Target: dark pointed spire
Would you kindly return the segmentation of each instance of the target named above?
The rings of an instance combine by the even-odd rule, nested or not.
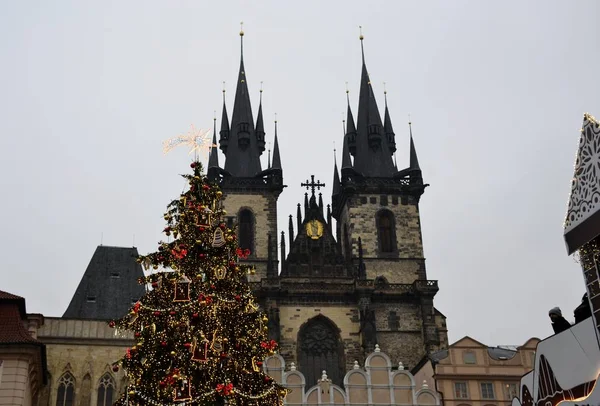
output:
[[[290,249],[291,249],[294,239],[294,232],[292,215],[289,215],[289,226],[288,224],[289,232],[289,239]]]
[[[360,37],[361,43],[362,61],[361,82],[359,96],[359,104],[357,118],[356,152],[354,154],[354,166],[355,170],[367,177],[391,177],[395,173],[391,153],[387,141],[384,136],[384,130],[380,114],[378,109],[371,82],[366,66],[364,51],[363,37],[362,32]]]
[[[348,137],[349,151],[353,156],[356,152],[356,141],[357,133],[355,124],[350,105],[349,96],[349,92],[347,88],[346,92],[347,96],[347,115],[345,135]]]
[[[324,205],[322,195],[322,193],[319,193],[318,206],[322,216],[323,213]]]
[[[331,232],[332,226],[332,217],[331,206],[329,203],[327,206],[327,224],[330,232]]]
[[[308,193],[305,193],[304,204],[304,212],[305,217],[307,217],[309,208],[309,202]]]
[[[335,148],[334,151],[334,169],[333,188],[332,195],[335,196],[339,194],[341,190],[341,186],[339,174],[337,164],[337,160],[335,154]]]
[[[415,147],[412,134],[412,124],[409,120],[410,141],[410,169],[419,170],[421,169],[419,165],[419,164]]]
[[[207,173],[208,178],[212,180],[216,180],[219,174],[219,170],[218,155],[216,140],[216,115],[214,118],[213,132],[212,143],[210,151],[208,166]]]
[[[264,152],[265,139],[265,135],[263,119],[262,106],[262,92],[263,94],[262,85],[261,81],[260,97],[259,102],[259,108],[257,117],[255,134],[257,142],[260,148],[262,144],[262,149]]]
[[[392,124],[389,112],[387,100],[387,92],[388,91],[384,90],[385,109],[384,126],[384,133],[385,133],[389,149],[392,154],[396,151],[395,134],[393,130]],[[385,90],[385,82],[384,84],[384,88]]]
[[[354,168],[353,167],[348,146],[348,138],[347,135],[344,139],[342,154],[342,165],[341,170],[343,175],[345,170]]]
[[[220,138],[220,147],[224,154],[227,154],[227,149],[229,142],[230,133],[230,129],[228,117],[225,100],[225,92],[226,94],[225,86],[225,82],[223,82],[223,91],[222,89],[223,97],[223,103],[221,123]]]
[[[264,150],[264,138],[262,143],[257,140],[251,106],[243,57],[243,40],[244,32],[240,31],[240,45],[241,52],[240,65],[233,108],[227,153],[224,169],[235,177],[253,177],[262,171],[260,160],[260,156]]]
[[[274,125],[275,125],[274,134],[273,158],[272,161],[272,169],[277,169],[281,170],[282,168],[279,147],[278,143],[277,124],[277,120],[275,120]]]

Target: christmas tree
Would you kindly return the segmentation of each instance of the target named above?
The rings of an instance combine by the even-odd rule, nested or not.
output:
[[[138,259],[149,273],[139,281],[152,287],[122,319],[109,322],[112,328],[134,331],[135,343],[121,360],[113,365],[113,370],[124,367],[129,384],[116,405],[282,405],[286,390],[263,372],[262,361],[276,350],[277,342],[267,340],[267,319],[259,310],[245,276],[253,272],[252,268],[238,263],[238,259],[247,257],[250,251],[237,248],[235,231],[228,228],[223,221],[225,213],[220,202],[222,194],[217,185],[211,183],[203,176],[201,164],[195,161],[191,166],[194,174],[183,175],[189,182],[189,189],[169,204],[164,217],[167,223],[164,233],[169,237],[169,242],[159,242],[158,251]]]

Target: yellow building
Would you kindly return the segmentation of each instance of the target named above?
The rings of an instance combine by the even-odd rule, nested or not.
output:
[[[536,338],[531,338],[521,346],[515,347],[489,347],[467,336],[450,345],[448,349],[436,352],[425,358],[412,370],[416,382],[425,382],[440,393],[445,406],[491,406],[510,405],[514,397],[519,397],[520,380],[523,376],[533,369],[536,345],[541,341]]]

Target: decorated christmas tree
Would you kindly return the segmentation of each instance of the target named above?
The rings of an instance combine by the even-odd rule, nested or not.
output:
[[[278,343],[267,340],[267,318],[260,312],[246,279],[253,269],[237,262],[249,255],[249,251],[237,248],[235,231],[227,227],[223,220],[225,213],[220,202],[222,194],[217,185],[212,184],[203,176],[201,164],[195,161],[191,166],[194,174],[183,175],[189,182],[189,189],[169,204],[164,217],[168,225],[164,230],[169,242],[159,242],[158,251],[138,259],[148,272],[139,282],[152,286],[123,319],[109,322],[112,328],[133,331],[135,343],[120,361],[114,364],[113,369],[124,368],[129,384],[116,405],[282,405],[286,390],[263,372],[263,360],[275,351]]]

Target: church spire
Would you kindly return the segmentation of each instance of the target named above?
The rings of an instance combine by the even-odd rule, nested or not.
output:
[[[219,174],[219,168],[217,148],[216,139],[216,114],[214,118],[213,128],[213,132],[212,143],[210,151],[207,174],[210,180],[216,180]]]
[[[419,164],[415,147],[412,132],[412,124],[409,120],[410,141],[410,169],[420,171],[421,169]]]
[[[332,195],[335,196],[339,194],[341,190],[341,185],[337,164],[337,160],[335,154],[335,148],[334,151],[334,171],[333,186],[333,190]]]
[[[391,177],[394,173],[393,161],[387,140],[383,136],[383,126],[367,68],[364,55],[364,46],[363,42],[364,38],[361,32],[360,38],[361,42],[362,62],[361,80],[357,121],[356,152],[353,154],[355,158],[354,164],[356,171],[367,177]]]
[[[223,97],[223,103],[221,123],[221,129],[219,133],[220,135],[220,147],[224,154],[226,154],[229,141],[230,132],[229,128],[229,123],[225,100],[225,96],[226,92],[225,87],[225,82],[223,82],[223,91],[222,89]]]
[[[264,138],[258,139],[254,126],[254,122],[252,112],[243,57],[243,41],[244,33],[242,29],[240,32],[240,48],[241,52],[240,63],[230,129],[228,143],[224,152],[226,154],[225,167],[225,171],[235,177],[253,177],[262,171],[260,161],[260,156],[264,150]]]
[[[349,91],[350,90],[346,89],[347,99],[347,124],[345,133],[347,138],[349,138],[348,143],[350,153],[354,155],[356,152],[356,139],[357,135],[356,128],[355,124],[350,105],[349,96]]]
[[[259,151],[263,152],[265,148],[265,135],[263,119],[262,106],[262,96],[263,92],[262,85],[262,81],[261,84],[259,103],[259,107],[256,125],[255,135],[256,135],[257,144],[259,147]]]
[[[277,120],[275,120],[274,123],[275,128],[274,129],[274,141],[273,150],[272,169],[278,170],[282,170],[282,166],[281,161],[279,147],[278,143],[277,126]]]
[[[385,110],[384,127],[384,131],[388,145],[389,149],[392,154],[396,151],[395,134],[393,130],[392,124],[389,112],[387,100],[387,90],[385,90],[385,81],[384,84],[384,92]]]
[[[352,170],[353,166],[351,161],[349,149],[348,144],[348,136],[344,136],[344,140],[342,152],[342,166],[341,170],[342,172],[342,176],[344,176],[344,173],[348,170]]]

